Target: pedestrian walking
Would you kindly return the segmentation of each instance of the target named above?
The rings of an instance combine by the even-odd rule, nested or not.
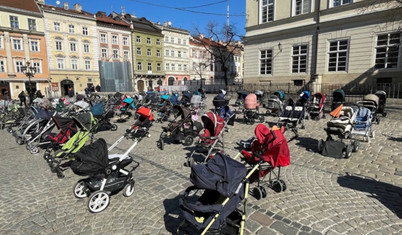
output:
[[[86,97],[89,97],[90,95],[90,91],[89,84],[84,90]]]
[[[74,92],[72,88],[70,87],[68,90],[69,101],[70,103],[73,102]]]
[[[27,106],[26,103],[26,95],[24,91],[21,91],[18,96],[18,97],[20,101],[20,105],[21,107],[23,103],[25,107]]]
[[[35,95],[36,95],[37,98],[44,98],[44,97],[41,92],[42,91],[38,90]]]

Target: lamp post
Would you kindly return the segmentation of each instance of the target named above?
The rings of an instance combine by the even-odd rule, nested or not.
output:
[[[33,98],[32,90],[31,77],[34,77],[34,75],[36,72],[36,68],[31,66],[30,62],[28,61],[27,61],[25,66],[22,66],[22,72],[28,77],[29,81],[28,93],[30,102],[31,105]]]

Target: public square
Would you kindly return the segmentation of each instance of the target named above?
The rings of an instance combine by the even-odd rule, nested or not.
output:
[[[291,164],[283,168],[281,174],[287,185],[287,190],[279,194],[267,188],[267,197],[259,200],[249,196],[245,234],[401,234],[402,227],[402,106],[389,104],[387,108],[387,117],[381,117],[380,125],[374,124],[375,137],[370,144],[361,142],[360,149],[348,159],[342,159],[323,156],[317,152],[317,141],[326,137],[324,128],[330,117],[317,121],[307,120],[305,129],[299,131],[299,138],[290,142]],[[89,213],[87,206],[88,199],[76,199],[73,194],[73,187],[80,178],[70,170],[65,171],[66,178],[60,179],[51,171],[43,158],[43,151],[35,155],[31,155],[24,146],[17,145],[14,138],[4,130],[0,132],[1,148],[0,181],[0,234],[174,234],[179,223],[179,195],[191,184],[189,180],[190,168],[184,166],[185,158],[192,148],[178,144],[165,145],[163,152],[156,147],[156,142],[162,131],[161,127],[166,124],[154,123],[150,131],[152,137],[143,139],[131,153],[140,164],[133,174],[136,181],[134,194],[130,197],[125,197],[120,193],[111,197],[110,204],[106,210],[97,214]],[[249,125],[236,121],[234,126],[230,126],[230,131],[224,134],[225,148],[226,153],[233,157],[238,152],[236,143],[254,136],[254,130],[257,124]],[[118,131],[99,132],[94,138],[104,138],[109,145],[116,141],[133,122],[133,118],[128,122],[118,124]],[[123,153],[133,142],[125,140],[116,148]],[[271,126],[277,122],[278,117],[266,117],[266,124]],[[286,132],[285,136],[289,139],[293,136],[291,132]],[[209,95],[208,102],[213,99]],[[210,102],[207,107],[212,108]]]

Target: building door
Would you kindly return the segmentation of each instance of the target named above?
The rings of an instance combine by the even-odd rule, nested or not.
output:
[[[4,96],[7,92],[10,98],[11,96],[9,86],[9,82],[4,81],[0,81],[0,99],[4,99]]]
[[[142,80],[138,80],[137,84],[137,88],[139,92],[143,92],[144,90],[144,81]]]
[[[74,88],[74,84],[71,80],[65,79],[67,80],[64,80],[60,82],[61,90],[61,95],[64,96],[68,95],[68,92],[70,88],[73,90],[74,94],[75,94]]]

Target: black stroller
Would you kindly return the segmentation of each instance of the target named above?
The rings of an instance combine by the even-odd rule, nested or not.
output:
[[[387,97],[387,95],[385,91],[380,90],[380,91],[375,92],[375,96],[376,94],[379,98],[379,102],[378,106],[377,111],[378,114],[382,114],[383,117],[385,117],[387,116],[387,112],[385,110],[386,103]]]
[[[246,96],[250,93],[245,90],[239,90],[237,91],[238,97],[235,102],[234,106],[238,106],[242,107],[244,105],[244,101],[246,97]]]
[[[172,121],[166,127],[162,127],[163,130],[157,143],[157,147],[162,150],[164,149],[165,139],[170,138],[168,139],[173,139],[174,142],[179,143],[183,142],[183,146],[190,146],[203,128],[201,123],[193,120],[192,117],[193,111],[186,107],[179,105],[175,105],[173,108],[173,113],[176,119]]]
[[[337,107],[345,102],[345,93],[342,89],[338,89],[333,92],[333,98],[331,106],[331,111],[337,108]]]
[[[192,93],[189,91],[183,91],[182,93],[182,97],[180,101],[180,103],[184,106],[189,106],[191,103]]]
[[[213,234],[242,234],[246,218],[246,209],[249,187],[249,182],[248,178],[259,168],[255,166],[248,171],[244,165],[229,157],[218,153],[205,164],[195,165],[191,167],[190,181],[195,185],[186,189],[179,202],[181,211],[181,217],[184,219],[177,230],[177,235],[181,232],[192,234],[202,230],[202,234],[209,232]],[[237,209],[238,204],[244,201],[243,210]]]

